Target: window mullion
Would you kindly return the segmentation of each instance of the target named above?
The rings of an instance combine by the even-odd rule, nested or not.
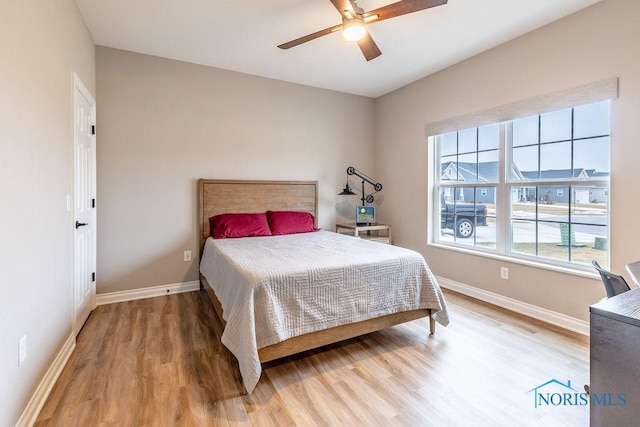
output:
[[[512,127],[510,122],[500,124],[499,153],[499,172],[497,189],[496,194],[496,247],[499,253],[505,254],[508,249],[508,244],[510,237],[510,204],[509,202],[510,188],[508,184],[508,172],[511,168],[511,157],[508,148],[509,135]]]

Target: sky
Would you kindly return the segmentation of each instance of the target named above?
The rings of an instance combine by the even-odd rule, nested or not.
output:
[[[508,136],[512,134],[513,154],[513,161],[520,171],[537,171],[540,162],[540,170],[563,169],[571,169],[573,160],[573,169],[594,169],[600,172],[610,172],[610,101],[605,101],[583,106],[517,119],[511,122],[512,126],[506,126]],[[456,153],[468,153],[458,156],[458,161],[475,163],[478,151],[478,162],[497,161],[500,136],[500,123],[469,129],[441,135],[440,156],[452,155]]]

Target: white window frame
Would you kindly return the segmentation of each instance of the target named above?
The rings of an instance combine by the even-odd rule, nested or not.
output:
[[[521,117],[529,116],[601,101],[618,99],[619,78],[611,78],[574,88],[481,112],[427,124],[425,130],[428,146],[428,158],[433,160],[429,163],[428,184],[428,193],[427,244],[477,255],[493,257],[566,272],[590,270],[585,266],[569,261],[564,261],[536,256],[526,256],[506,249],[511,242],[510,221],[511,216],[510,189],[514,184],[521,186],[539,186],[541,182],[519,181],[515,183],[505,178],[506,164],[511,165],[510,151],[506,151],[506,131],[501,126],[499,154],[499,181],[496,185],[496,249],[489,249],[476,246],[445,243],[439,241],[440,232],[439,197],[438,193],[440,173],[439,154],[436,149],[436,136],[442,134],[463,129],[504,122],[509,126],[511,120]],[[611,194],[609,181],[594,181],[587,182],[591,185],[601,185],[606,182],[606,195]],[[610,198],[608,198],[607,209],[608,222],[607,231],[607,238],[610,243]],[[468,183],[464,186],[474,187],[493,186],[487,183]],[[565,183],[558,181],[553,185],[575,185],[575,181]],[[611,250],[607,250],[608,264],[610,264]],[[609,111],[613,112],[613,102]]]

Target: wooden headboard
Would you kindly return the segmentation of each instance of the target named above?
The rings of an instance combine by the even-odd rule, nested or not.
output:
[[[201,253],[205,242],[210,234],[209,225],[209,218],[215,215],[225,213],[252,213],[265,212],[269,210],[288,210],[309,212],[313,214],[317,224],[317,181],[276,181],[199,179],[198,184],[199,189],[198,206],[199,228],[199,248]]]

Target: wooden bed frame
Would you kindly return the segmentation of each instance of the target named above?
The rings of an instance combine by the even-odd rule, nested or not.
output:
[[[224,213],[247,213],[264,212],[268,210],[286,210],[303,211],[312,213],[317,223],[317,181],[264,181],[199,179],[198,184],[199,191],[198,204],[199,230],[199,247],[201,256],[205,241],[209,236],[209,217]],[[306,334],[288,339],[279,343],[259,349],[258,354],[261,363],[273,360],[376,331],[395,325],[424,317],[430,317],[430,331],[432,335],[435,331],[435,323],[430,309],[419,309],[410,311],[396,313],[363,321]],[[211,286],[204,277],[200,275],[201,288],[206,291],[223,326],[227,323],[222,318],[222,307]]]

